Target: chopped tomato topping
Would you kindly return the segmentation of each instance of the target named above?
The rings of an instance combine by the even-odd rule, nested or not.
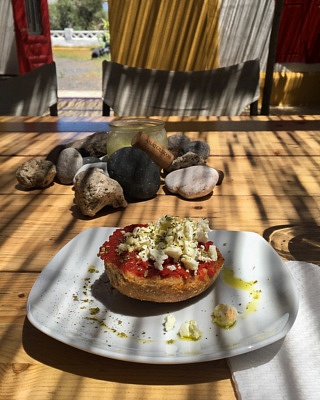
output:
[[[124,236],[124,232],[132,232],[135,227],[140,226],[145,226],[147,225],[134,224],[121,229],[117,229],[100,248],[98,255],[103,261],[112,263],[118,267],[123,272],[128,271],[139,277],[143,277],[147,278],[158,276],[161,278],[174,277],[181,277],[186,280],[191,276],[194,276],[194,271],[184,268],[183,263],[176,262],[169,256],[163,263],[163,270],[159,270],[153,267],[154,262],[153,260],[143,261],[135,251],[119,253],[117,249],[119,244],[125,240]],[[221,256],[219,253],[218,261],[213,261],[199,262],[197,273],[197,277],[202,281],[207,276],[211,277],[216,274],[217,264]],[[209,246],[213,244],[212,240],[205,243],[199,243],[199,246],[204,246],[205,250],[208,251]]]

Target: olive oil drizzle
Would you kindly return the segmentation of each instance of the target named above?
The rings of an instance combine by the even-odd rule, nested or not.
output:
[[[236,289],[248,292],[250,294],[251,300],[245,305],[245,310],[242,314],[242,318],[252,313],[257,311],[259,301],[261,297],[261,290],[255,289],[253,286],[259,282],[257,280],[253,281],[245,281],[240,278],[235,276],[233,270],[229,268],[223,268],[222,277],[224,282],[229,286]]]

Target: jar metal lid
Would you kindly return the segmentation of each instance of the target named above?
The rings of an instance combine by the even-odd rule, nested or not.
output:
[[[115,119],[109,123],[110,128],[116,129],[127,130],[125,129],[131,130],[135,130],[140,131],[138,130],[145,129],[156,130],[163,129],[164,125],[164,121],[156,119],[140,118],[131,118],[126,117],[122,118],[119,118]]]

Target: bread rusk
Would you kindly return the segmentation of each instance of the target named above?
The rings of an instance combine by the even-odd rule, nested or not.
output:
[[[163,216],[155,224],[141,225],[132,225],[115,230],[109,238],[100,248],[98,255],[104,262],[106,273],[112,286],[128,297],[140,300],[161,303],[168,303],[184,301],[200,294],[210,287],[217,278],[224,264],[224,259],[221,253],[212,242],[207,239],[208,225],[207,220],[202,219],[199,223],[190,219],[181,220],[177,217]]]

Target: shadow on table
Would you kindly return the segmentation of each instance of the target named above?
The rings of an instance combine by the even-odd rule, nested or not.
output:
[[[114,382],[130,384],[155,385],[187,385],[225,380],[231,378],[227,367],[226,360],[220,360],[205,362],[201,363],[201,368],[195,364],[163,365],[136,363],[117,360],[96,355],[74,348],[56,340],[36,329],[26,318],[24,323],[22,337],[22,342],[24,349],[28,355],[39,362],[62,371],[84,377]]]
[[[320,227],[315,225],[311,226],[285,225],[281,225],[277,226],[271,227],[264,231],[263,236],[273,247],[277,251],[279,255],[287,260],[306,261],[320,266]]]

